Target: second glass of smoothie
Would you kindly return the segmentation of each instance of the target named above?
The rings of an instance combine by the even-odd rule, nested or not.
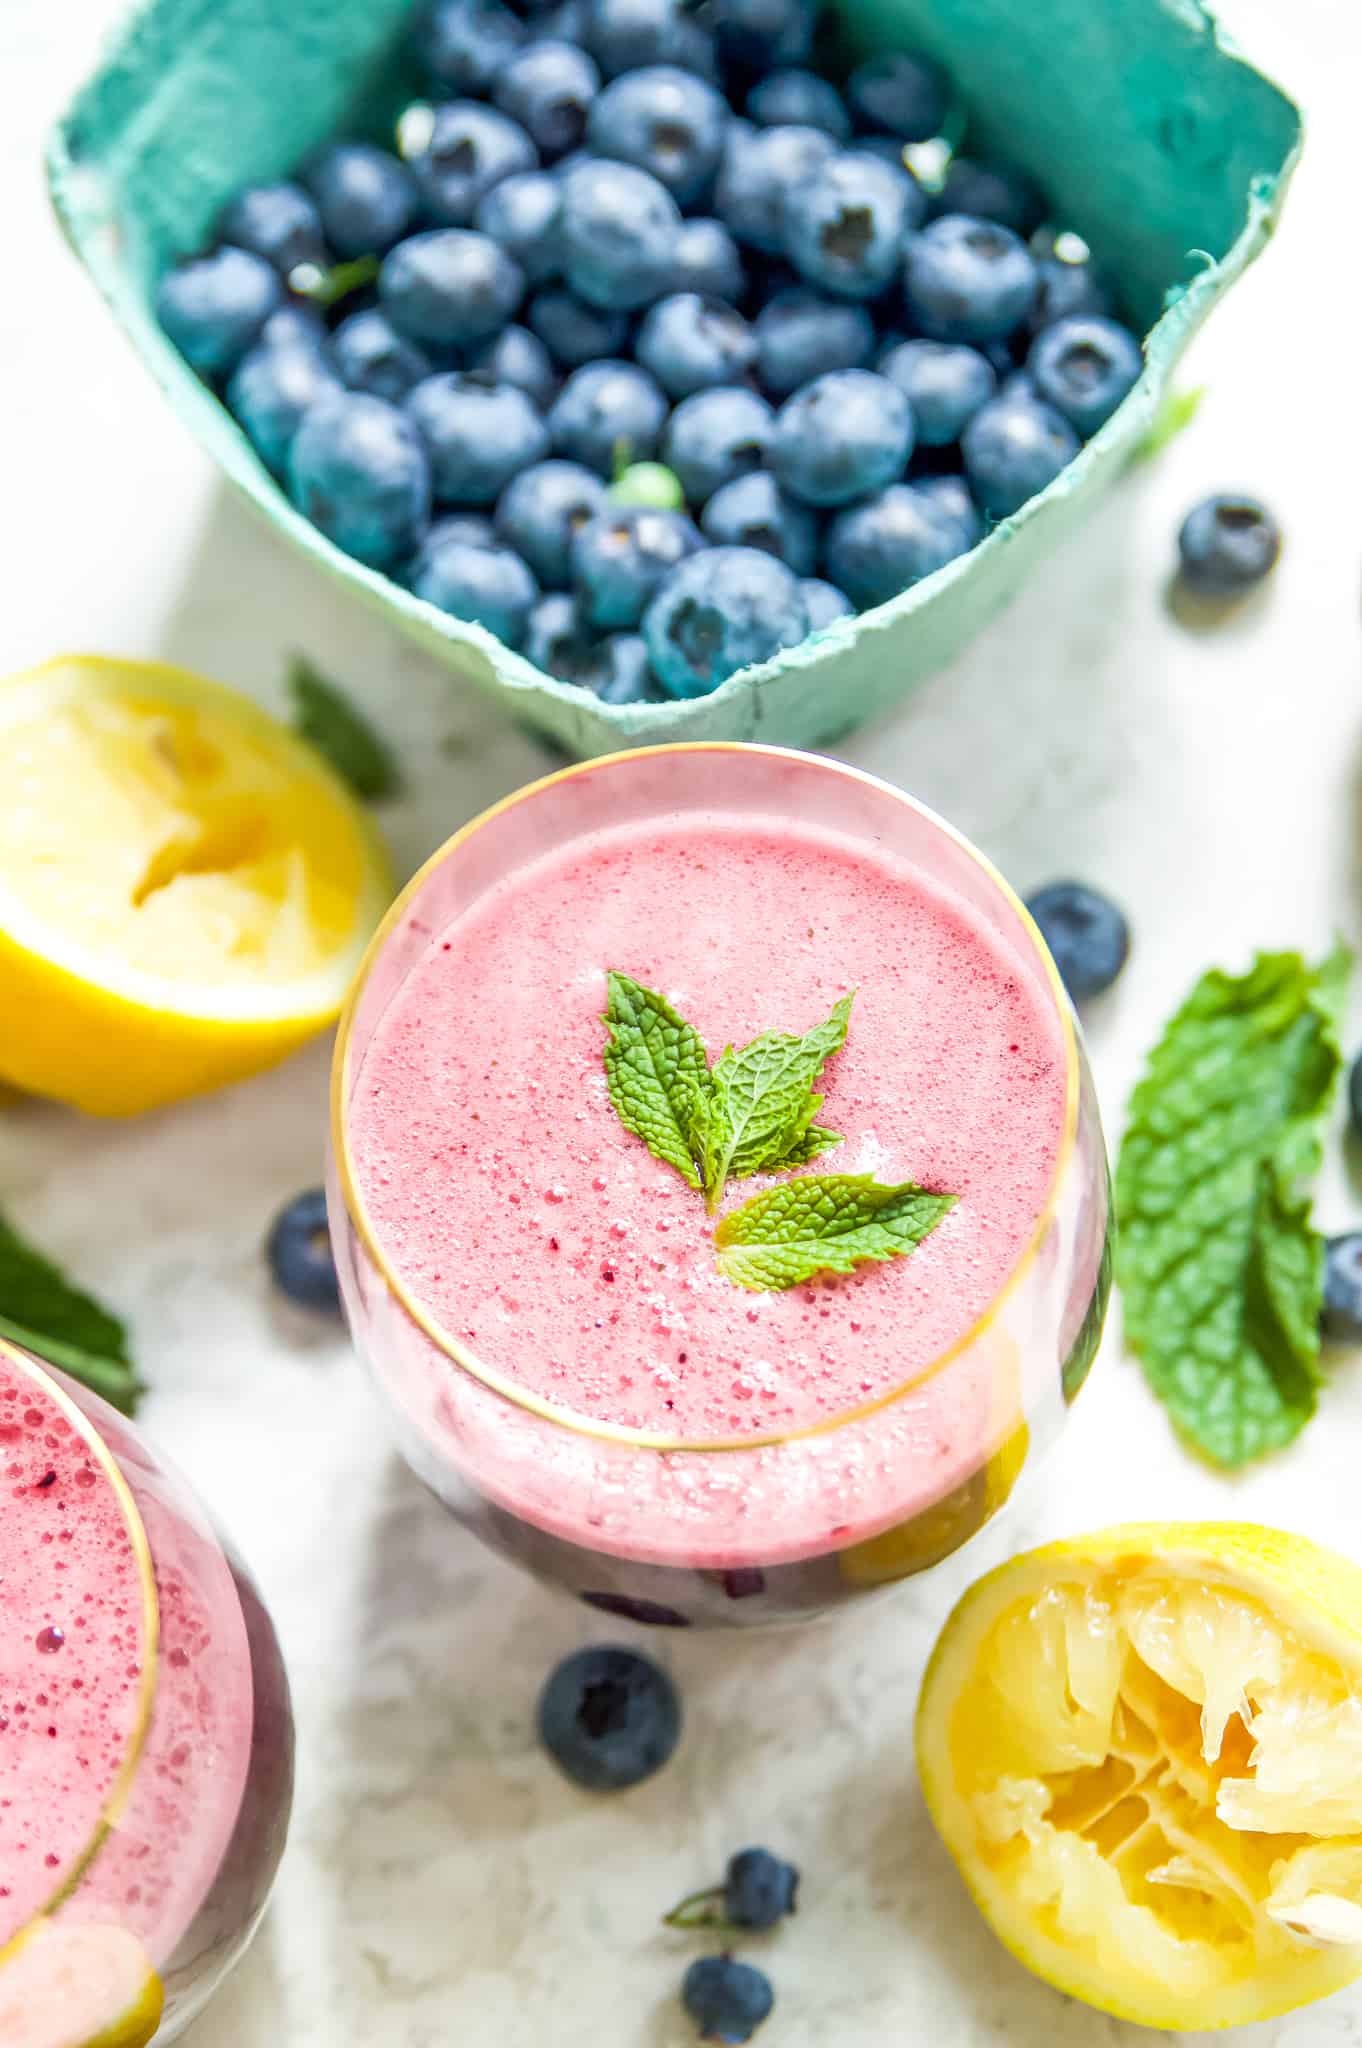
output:
[[[930,1567],[984,1525],[1057,1430],[1097,1348],[1109,1283],[1107,1174],[1098,1114],[1070,1007],[1034,926],[994,869],[943,822],[884,783],[819,758],[754,746],[669,746],[581,765],[521,792],[460,831],[408,886],[379,934],[339,1035],[333,1094],[333,1232],[350,1321],[416,1471],[483,1540],[596,1607],[661,1624],[752,1623],[810,1614]],[[817,1121],[842,1142],[814,1160],[728,1184],[711,1215],[703,1197],[620,1121],[606,1084],[604,1015],[611,972],[661,993],[717,1057],[768,1032],[806,1034],[852,996],[846,1042],[822,1071]],[[769,1186],[825,1172],[950,1193],[955,1205],[911,1253],[765,1292],[734,1284],[716,1262],[715,1224]]]

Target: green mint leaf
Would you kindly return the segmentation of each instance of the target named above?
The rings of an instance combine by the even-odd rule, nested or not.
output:
[[[0,1333],[56,1365],[129,1415],[142,1389],[128,1353],[125,1326],[91,1296],[69,1282],[53,1262],[24,1240],[0,1217]]]
[[[330,309],[354,293],[367,287],[377,279],[381,266],[379,256],[369,254],[325,268],[309,263],[297,265],[289,274],[288,282],[291,292],[322,309]]]
[[[1314,1413],[1320,1379],[1318,1327],[1323,1285],[1323,1241],[1312,1225],[1307,1181],[1321,1162],[1321,1129],[1341,1064],[1339,1024],[1352,956],[1341,946],[1313,970],[1295,953],[1260,954],[1244,976],[1207,972],[1167,1025],[1133,1094],[1117,1169],[1118,1255],[1126,1337],[1178,1430],[1211,1461],[1231,1469],[1291,1441]]]
[[[844,1142],[841,1134],[811,1124],[801,1137],[781,1159],[776,1162],[773,1170],[790,1170],[809,1163],[827,1151]]]
[[[805,1148],[823,1098],[812,1090],[826,1060],[840,1050],[846,1039],[853,997],[849,994],[838,1002],[827,1020],[802,1036],[766,1032],[741,1049],[727,1048],[712,1073],[713,1106],[705,1164],[705,1189],[711,1209],[715,1207],[727,1181],[796,1164],[813,1155]],[[831,1141],[833,1133],[820,1133],[822,1140]]]
[[[673,1167],[697,1190],[701,1187],[699,1167],[707,1149],[712,1094],[706,1049],[698,1034],[660,994],[617,972],[608,974],[607,1041],[604,1058],[611,1101],[622,1124],[645,1143],[654,1156]]]
[[[1169,392],[1165,394],[1145,435],[1133,450],[1131,460],[1137,462],[1150,459],[1159,454],[1174,440],[1191,425],[1207,395],[1207,386],[1201,385],[1186,390]]]
[[[295,729],[318,750],[361,799],[375,801],[395,794],[401,784],[395,761],[386,745],[340,691],[302,655],[292,657],[287,682],[294,706]]]
[[[721,1220],[715,1235],[720,1270],[735,1284],[754,1290],[784,1290],[824,1273],[849,1274],[858,1263],[907,1255],[936,1227],[954,1204],[956,1196],[926,1191],[912,1183],[883,1185],[864,1175],[813,1175],[785,1182],[756,1196]]]

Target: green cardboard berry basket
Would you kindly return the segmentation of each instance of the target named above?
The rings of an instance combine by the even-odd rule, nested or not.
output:
[[[243,184],[280,175],[341,127],[387,139],[395,111],[416,88],[401,54],[410,0],[150,0],[126,24],[49,139],[48,166],[54,203],[74,248],[179,414],[230,478],[283,536],[465,679],[579,756],[672,739],[750,739],[814,746],[882,712],[953,655],[1023,582],[1039,558],[1118,472],[1148,428],[1181,349],[1270,235],[1301,143],[1301,118],[1290,100],[1227,42],[1202,0],[837,0],[851,48],[922,47],[947,65],[964,96],[971,148],[1015,159],[1041,179],[1061,220],[1082,234],[1121,282],[1129,312],[1148,331],[1146,369],[1136,389],[1061,477],[972,551],[878,610],[835,625],[777,659],[734,676],[707,699],[615,708],[546,676],[479,627],[458,622],[341,553],[294,511],[227,413],[162,336],[149,307],[155,280],[169,261],[203,244],[224,201]]]

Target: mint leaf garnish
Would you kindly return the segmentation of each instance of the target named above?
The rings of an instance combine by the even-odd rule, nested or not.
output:
[[[355,707],[302,655],[292,657],[286,682],[294,703],[294,723],[299,733],[310,742],[363,800],[376,801],[395,794],[401,784],[396,764],[389,749]]]
[[[785,1290],[825,1272],[849,1274],[859,1262],[885,1260],[910,1253],[954,1207],[955,1196],[927,1191],[914,1184],[884,1185],[860,1175],[809,1175],[768,1189],[725,1217],[716,1230],[719,1269],[735,1284],[754,1290]]]
[[[840,1050],[846,1038],[853,998],[850,994],[837,1003],[828,1019],[801,1036],[767,1032],[737,1051],[729,1046],[714,1066],[712,1077],[712,1107],[705,1158],[705,1192],[713,1210],[728,1180],[802,1164],[838,1140],[837,1134],[819,1129],[813,1150],[809,1148],[815,1117],[823,1098],[812,1090],[826,1060]]]
[[[699,1035],[660,994],[617,972],[608,974],[608,1005],[605,1017],[609,1035],[604,1057],[611,1101],[623,1125],[645,1143],[654,1156],[673,1167],[697,1190],[701,1187],[700,1164],[705,1156],[713,1098],[706,1049]]]
[[[128,1415],[133,1413],[142,1388],[128,1353],[126,1332],[122,1323],[91,1296],[68,1281],[57,1266],[0,1219],[0,1334],[51,1362]]]
[[[1117,1172],[1118,1258],[1127,1339],[1179,1431],[1211,1460],[1230,1469],[1293,1440],[1315,1411],[1319,1383],[1319,1320],[1323,1281],[1323,1240],[1312,1224],[1309,1194],[1301,1187],[1321,1162],[1321,1129],[1341,1064],[1339,1024],[1352,955],[1341,945],[1316,968],[1294,953],[1260,954],[1244,976],[1207,972],[1168,1024],[1132,1096]]]

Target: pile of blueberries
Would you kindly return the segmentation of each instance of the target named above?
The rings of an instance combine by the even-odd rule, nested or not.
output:
[[[940,138],[957,120],[951,81],[925,56],[893,50],[856,65],[839,88],[815,66],[816,0],[558,0],[435,0],[413,27],[431,96],[402,113],[393,153],[360,140],[332,144],[288,181],[246,189],[223,212],[214,249],[162,278],[157,309],[168,336],[217,389],[298,508],[340,547],[454,616],[478,622],[545,671],[615,703],[693,696],[931,575],[1052,481],[1134,385],[1143,356],[1078,238],[1048,229],[1045,198],[1020,171],[951,154]],[[356,285],[324,318],[315,301]]]

